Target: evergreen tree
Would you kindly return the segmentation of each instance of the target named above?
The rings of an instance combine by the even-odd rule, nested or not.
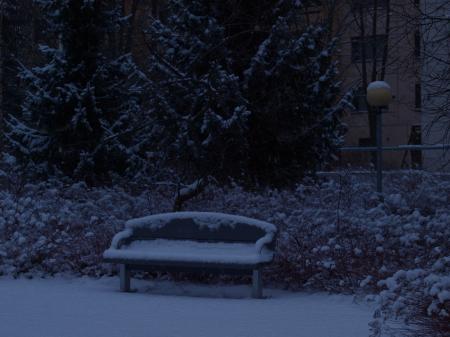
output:
[[[309,173],[331,160],[345,130],[338,117],[346,105],[346,100],[340,100],[336,66],[332,59],[336,41],[330,41],[328,32],[320,25],[309,25],[300,21],[299,14],[309,2],[263,0],[259,2],[168,0],[164,19],[155,21],[148,32],[153,93],[155,119],[158,126],[156,134],[162,149],[170,149],[168,156],[172,162],[193,165],[204,176],[214,171],[214,175],[228,176],[277,185],[288,183]]]
[[[30,20],[30,17],[33,12],[33,0],[0,0],[0,117],[2,130],[3,132],[3,123],[2,119],[5,114],[16,112],[20,110],[19,102],[23,99],[23,89],[18,74],[20,72],[18,59],[27,64],[32,56],[32,41],[30,41],[30,36],[33,31],[33,27],[35,20]],[[3,142],[3,133],[0,141]]]
[[[242,94],[239,77],[231,70],[231,59],[226,46],[223,42],[225,38],[225,31],[212,14],[215,4],[205,1],[169,0],[166,9],[167,16],[162,20],[155,20],[147,31],[148,45],[151,53],[149,75],[151,83],[152,103],[155,129],[152,137],[158,145],[160,158],[179,173],[186,173],[185,177],[195,178],[240,176],[243,163],[247,156],[246,134],[248,115],[247,103]]]
[[[341,143],[345,130],[339,119],[349,99],[337,100],[340,90],[336,63],[332,60],[336,41],[327,41],[328,32],[321,25],[309,26],[299,31],[293,23],[297,19],[293,11],[288,11],[285,16],[280,16],[270,30],[269,34],[260,44],[244,74],[245,97],[249,100],[252,116],[249,138],[251,147],[249,169],[252,175],[265,182],[282,184],[314,172],[319,168],[333,160],[333,154]]]
[[[21,113],[17,116],[9,116],[7,123],[9,127],[8,138],[15,147],[26,157],[37,163],[48,164],[48,168],[62,170],[65,174],[81,178],[100,178],[113,169],[123,174],[127,168],[127,162],[132,161],[141,150],[134,142],[133,131],[137,124],[141,122],[139,99],[142,90],[139,84],[140,74],[129,55],[123,55],[113,60],[108,59],[104,54],[105,41],[111,29],[116,29],[118,21],[117,3],[113,1],[89,0],[38,0],[40,5],[48,21],[49,32],[58,46],[42,45],[39,49],[48,63],[29,69],[24,67],[21,76],[27,85],[26,97],[22,105]]]

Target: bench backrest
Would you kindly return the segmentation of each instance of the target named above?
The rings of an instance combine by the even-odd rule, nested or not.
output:
[[[155,239],[188,240],[216,242],[255,242],[270,233],[276,234],[276,228],[274,225],[254,219],[244,217],[218,213],[204,212],[178,212],[176,213],[166,213],[143,218],[130,220],[126,223],[126,227],[132,230],[132,236],[126,241]]]

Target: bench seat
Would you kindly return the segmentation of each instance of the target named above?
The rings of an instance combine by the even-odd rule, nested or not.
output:
[[[137,262],[141,261],[158,262],[180,262],[180,264],[192,263],[250,265],[256,265],[272,261],[273,257],[273,252],[264,247],[259,251],[254,243],[205,242],[181,240],[154,239],[156,240],[146,240],[134,241],[120,249],[109,249],[104,252],[104,259],[109,262],[120,263],[130,261]]]

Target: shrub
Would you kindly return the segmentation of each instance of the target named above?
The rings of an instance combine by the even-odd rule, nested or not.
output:
[[[399,270],[392,276],[379,282],[379,285],[385,289],[380,294],[380,304],[375,315],[376,319],[371,323],[374,336],[381,336],[386,334],[397,335],[400,331],[403,336],[430,336],[441,337],[450,336],[450,255],[436,261],[431,267],[425,269]],[[407,323],[407,328],[398,326],[396,319],[401,318]]]
[[[344,292],[362,292],[375,294],[381,290],[378,316],[373,325],[374,332],[392,329],[392,318],[402,319],[425,335],[436,336],[448,334],[449,286],[450,226],[450,184],[447,177],[420,172],[398,172],[387,175],[385,180],[386,190],[384,201],[380,202],[374,190],[374,183],[369,176],[342,174],[322,176],[314,180],[308,179],[291,189],[246,190],[237,185],[219,187],[210,185],[203,193],[186,204],[188,210],[225,212],[253,217],[275,223],[279,228],[276,259],[266,274],[268,281],[294,289],[306,288]],[[95,275],[112,274],[110,266],[101,263],[101,254],[108,246],[113,235],[121,229],[126,219],[171,210],[178,185],[143,179],[139,182],[119,181],[112,187],[90,188],[84,184],[57,179],[30,183],[30,178],[12,172],[21,172],[12,157],[4,155],[0,169],[0,274],[12,275],[43,276],[64,273]]]

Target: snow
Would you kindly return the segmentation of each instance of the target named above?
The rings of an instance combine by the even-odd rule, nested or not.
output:
[[[262,251],[265,247],[265,245],[267,245],[274,241],[274,233],[269,233],[257,240],[255,244],[255,248],[257,252],[262,252]]]
[[[274,253],[264,248],[262,250],[255,245],[246,243],[200,242],[184,240],[177,240],[155,239],[156,240],[135,241],[121,249],[109,249],[105,251],[104,256],[106,258],[112,259],[168,261],[174,261],[216,263],[257,264],[255,263],[271,262]]]
[[[200,188],[203,183],[203,179],[198,179],[191,184],[184,187],[179,190],[177,194],[180,196],[186,196],[192,194],[198,189]],[[203,133],[203,130],[202,131]]]
[[[126,229],[116,234],[113,238],[111,244],[111,248],[114,249],[118,249],[120,248],[119,245],[121,241],[127,238],[132,236],[133,232],[131,229]]]
[[[211,212],[175,212],[173,213],[169,213],[157,214],[145,217],[130,220],[126,222],[126,228],[138,228],[142,227],[159,228],[174,219],[180,219],[193,218],[195,222],[200,226],[206,226],[212,229],[216,229],[222,226],[229,226],[233,227],[237,224],[241,223],[255,226],[269,232],[275,233],[277,229],[273,224],[266,222],[242,216]]]
[[[181,283],[138,281],[133,280],[133,286],[137,286],[138,293],[122,293],[118,291],[118,278],[104,278],[96,280],[86,278],[70,279],[32,279],[34,280],[0,278],[0,336],[9,337],[202,337],[364,337],[369,335],[368,323],[371,318],[371,310],[368,306],[355,304],[352,297],[341,295],[295,293],[267,288],[268,299],[256,300],[248,298],[248,286],[210,286]]]
[[[383,81],[375,81],[373,82],[372,82],[368,85],[367,90],[380,89],[386,89],[391,90],[391,88],[389,84],[387,82]]]

